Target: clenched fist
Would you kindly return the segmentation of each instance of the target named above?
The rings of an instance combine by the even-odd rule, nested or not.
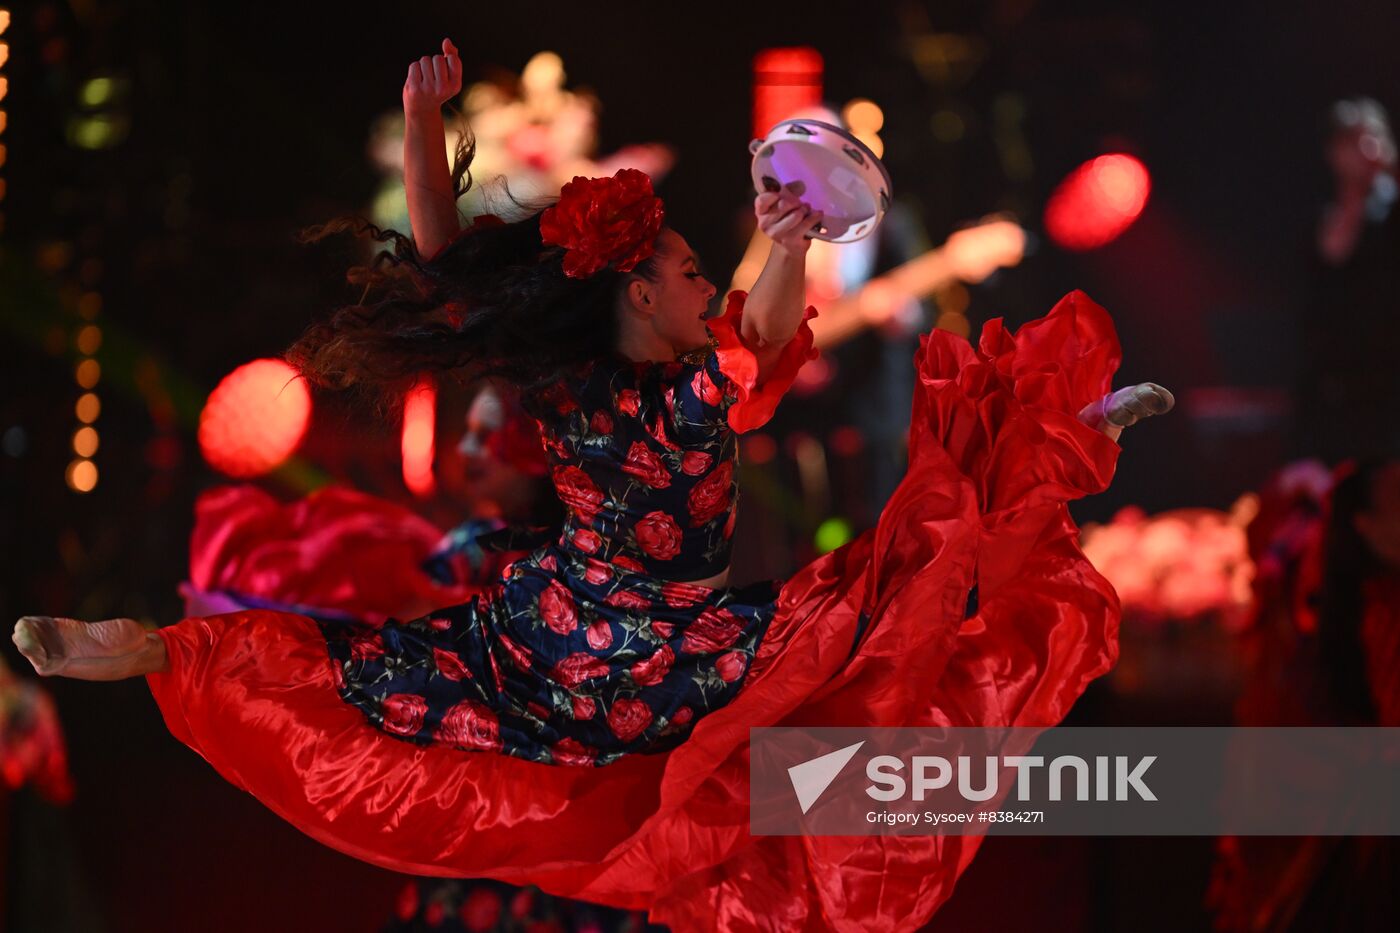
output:
[[[403,89],[403,105],[406,114],[415,114],[439,112],[442,104],[461,93],[462,79],[461,61],[457,49],[449,38],[442,41],[442,54],[423,57],[409,66],[408,73]]]

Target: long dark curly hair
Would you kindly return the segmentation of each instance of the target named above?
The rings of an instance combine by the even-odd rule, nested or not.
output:
[[[521,203],[505,188],[506,208],[527,214],[524,219],[498,224],[474,223],[429,260],[420,257],[409,237],[360,218],[343,218],[304,232],[303,240],[316,241],[336,233],[351,232],[385,245],[368,265],[350,269],[347,278],[363,290],[359,303],[340,308],[312,326],[287,350],[286,359],[314,384],[335,388],[359,387],[384,398],[428,373],[451,371],[465,379],[498,376],[529,392],[554,380],[560,372],[611,352],[618,341],[617,303],[623,288],[634,275],[653,281],[658,275],[656,254],[627,274],[605,269],[586,279],[569,278],[562,270],[564,249],[542,243],[539,222],[545,202]],[[469,131],[459,141],[452,174],[455,197],[461,198],[473,185],[470,167],[476,148]]]
[[[1340,711],[1361,722],[1375,722],[1376,713],[1369,683],[1361,627],[1365,609],[1364,581],[1382,570],[1383,564],[1355,527],[1355,517],[1372,508],[1373,486],[1384,460],[1367,460],[1357,464],[1356,469],[1336,484],[1330,495],[1330,509],[1325,534],[1325,559],[1318,624],[1318,644],[1330,696]]]

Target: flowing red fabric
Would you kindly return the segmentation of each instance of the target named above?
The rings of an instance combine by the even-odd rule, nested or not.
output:
[[[377,624],[392,616],[407,618],[468,599],[471,589],[439,585],[418,568],[443,536],[433,524],[403,506],[350,489],[331,486],[287,505],[254,486],[237,485],[217,487],[199,496],[191,545],[190,583],[195,591],[236,593],[306,607],[345,612]]]
[[[686,743],[665,754],[631,756],[601,769],[547,766],[498,755],[416,746],[386,736],[340,699],[320,631],[308,618],[258,611],[187,620],[163,631],[172,670],[147,679],[171,730],[223,774],[309,835],[343,852],[387,868],[415,874],[493,877],[579,898],[649,910],[651,918],[679,930],[917,930],[947,897],[981,841],[970,836],[754,837],[748,833],[748,729],[763,725],[1046,726],[1059,722],[1086,686],[1116,661],[1119,608],[1113,589],[1084,559],[1065,501],[1106,488],[1115,467],[1118,445],[1076,420],[1076,412],[1108,391],[1120,354],[1109,316],[1079,292],[1012,336],[996,320],[986,326],[978,349],[941,330],[924,338],[916,358],[918,388],[912,416],[910,468],[875,528],[791,577],[743,689],[730,705],[703,717]],[[965,620],[968,592],[977,584],[980,608]]]

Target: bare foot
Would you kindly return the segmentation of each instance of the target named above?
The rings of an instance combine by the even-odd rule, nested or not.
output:
[[[1079,414],[1080,420],[1101,431],[1116,441],[1124,428],[1148,417],[1166,413],[1174,407],[1175,399],[1171,392],[1159,385],[1152,383],[1142,383],[1115,391],[1086,407]]]
[[[61,676],[89,680],[117,680],[160,669],[164,664],[164,645],[159,636],[149,633],[133,619],[114,619],[90,624],[71,619],[39,616],[29,616],[19,619],[11,639],[40,676]]]

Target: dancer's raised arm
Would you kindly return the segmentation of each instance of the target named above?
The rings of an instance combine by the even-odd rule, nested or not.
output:
[[[460,229],[450,168],[447,160],[445,131],[441,106],[461,91],[462,71],[458,51],[450,39],[443,39],[441,55],[425,56],[410,65],[403,89],[403,103],[405,119],[404,155],[404,181],[412,234],[420,256],[427,259],[436,255]]]
[[[745,341],[758,349],[760,373],[778,358],[782,348],[794,335],[803,319],[805,307],[805,261],[811,240],[805,235],[821,222],[823,215],[802,202],[793,194],[764,192],[755,199],[754,208],[760,231],[773,242],[766,262],[747,299],[742,324],[742,335]]]

